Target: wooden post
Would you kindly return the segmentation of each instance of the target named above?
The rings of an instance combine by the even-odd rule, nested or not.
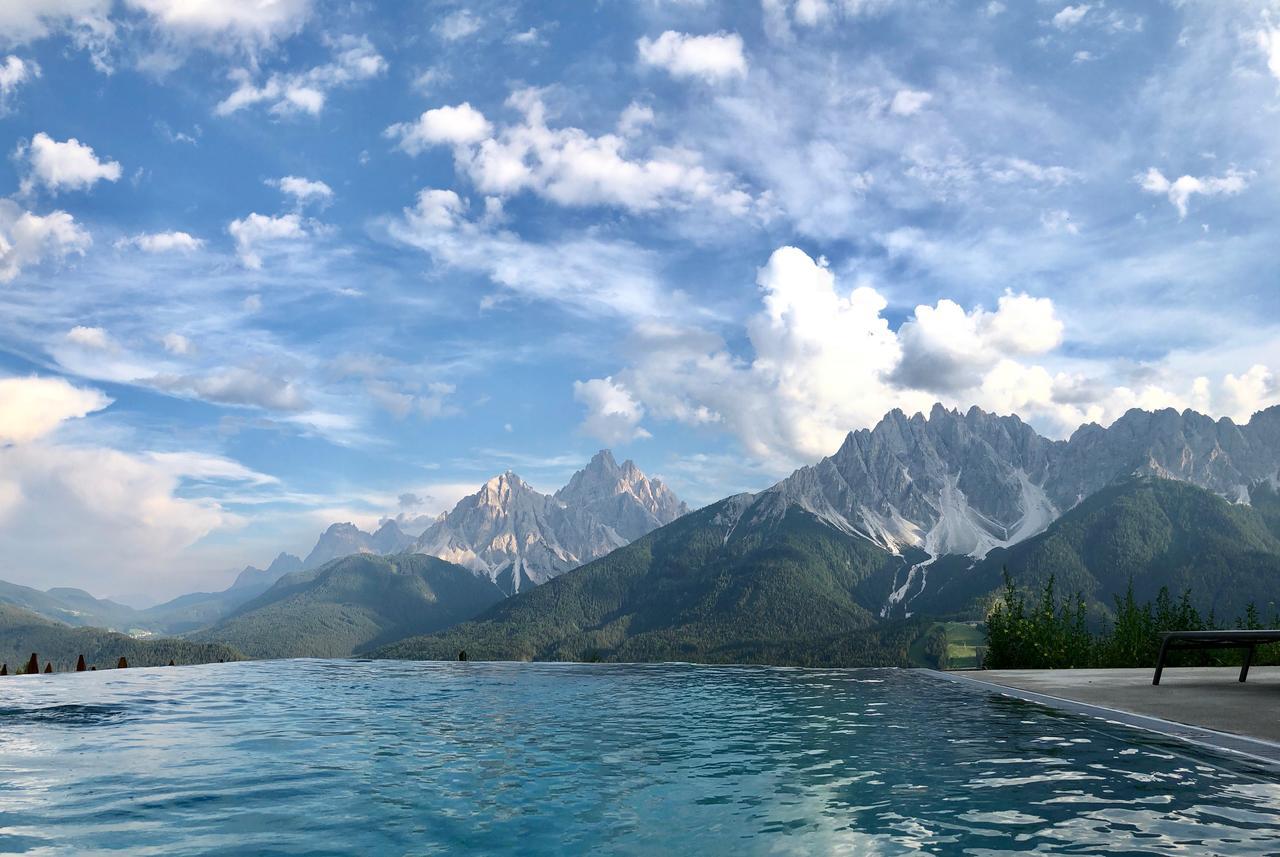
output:
[[[175,662],[172,658],[167,665],[171,667],[175,666]]]
[[[123,655],[118,659],[117,668],[124,669],[128,667],[127,659]]]
[[[25,670],[25,674],[39,674],[40,670],[37,653],[33,652],[30,657]]]
[[[0,665],[0,676],[8,676],[7,663],[3,663],[5,664]]]
[[[51,662],[47,662],[44,671],[45,674],[49,674],[53,673],[52,664]]]
[[[76,667],[76,671],[79,672],[86,671],[87,667],[85,659],[83,654],[80,654],[77,661]]]

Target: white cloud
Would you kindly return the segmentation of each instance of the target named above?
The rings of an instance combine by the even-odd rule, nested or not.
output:
[[[219,369],[203,375],[156,376],[149,380],[156,387],[178,393],[193,395],[208,401],[226,404],[256,407],[274,411],[297,412],[305,409],[310,405],[296,383],[291,379],[262,367],[246,368]]]
[[[619,118],[617,125],[618,134],[624,138],[633,136],[642,129],[653,124],[655,120],[655,113],[650,106],[632,102],[623,112]]]
[[[776,40],[788,40],[793,37],[791,24],[808,29],[832,24],[839,18],[854,19],[879,14],[892,7],[898,0],[762,0],[765,30],[769,37]]]
[[[693,35],[667,30],[655,40],[644,37],[638,40],[637,45],[640,61],[646,65],[663,68],[676,78],[699,78],[711,84],[747,75],[747,63],[743,53],[743,40],[738,34],[722,32],[710,35]]]
[[[63,421],[81,418],[92,412],[106,408],[113,401],[97,390],[76,387],[61,378],[31,376],[0,378],[0,444],[26,443],[50,435]]]
[[[1271,406],[1280,403],[1280,381],[1266,365],[1257,364],[1239,375],[1227,374],[1223,380],[1221,398],[1217,405],[1219,411],[1231,417],[1237,422],[1246,422],[1253,413]]]
[[[888,302],[875,288],[862,284],[842,290],[830,269],[793,247],[775,250],[757,277],[763,308],[745,325],[750,357],[738,357],[720,337],[680,324],[649,322],[637,325],[636,363],[600,381],[599,392],[622,391],[635,408],[614,408],[638,426],[642,417],[720,428],[737,438],[750,456],[782,468],[832,453],[849,430],[872,425],[892,407],[926,411],[934,401],[976,403],[989,407],[1006,404],[999,397],[1021,396],[1017,403],[1029,416],[1046,415],[1054,428],[1091,412],[1054,402],[1055,378],[1041,368],[1020,363],[1019,358],[1045,355],[1061,344],[1064,331],[1051,300],[1006,292],[994,310],[966,309],[945,298],[933,306],[920,306],[896,333],[884,315]]]
[[[1258,48],[1263,52],[1267,62],[1267,66],[1273,76],[1280,80],[1280,28],[1268,28],[1257,30],[1255,37]]]
[[[225,458],[197,453],[136,453],[98,446],[77,446],[32,442],[0,449],[0,495],[7,495],[0,532],[0,553],[22,569],[28,583],[56,580],[61,585],[89,586],[101,592],[125,585],[165,585],[183,551],[214,531],[239,527],[245,522],[209,496],[192,496],[192,483],[203,493],[223,484],[262,485],[271,479]]]
[[[890,112],[896,115],[907,116],[916,114],[932,99],[932,95],[927,92],[904,89],[896,91],[890,105]]]
[[[75,137],[59,143],[43,132],[37,132],[29,143],[20,145],[17,154],[28,159],[29,172],[22,182],[23,192],[29,192],[37,183],[56,193],[63,190],[88,189],[100,180],[115,182],[121,177],[121,166],[118,162],[98,159],[92,147],[81,143]]]
[[[1134,178],[1145,192],[1154,194],[1165,195],[1178,211],[1180,219],[1184,219],[1188,212],[1190,198],[1194,195],[1212,196],[1217,195],[1233,196],[1242,192],[1247,186],[1252,174],[1230,169],[1225,176],[1217,177],[1196,177],[1184,175],[1171,182],[1158,168],[1152,167],[1145,173]]]
[[[162,342],[164,349],[171,354],[181,356],[191,354],[194,350],[193,345],[187,337],[181,334],[175,332],[171,332],[164,335]]]
[[[143,233],[123,239],[117,242],[117,247],[134,246],[146,253],[155,254],[173,252],[181,252],[188,253],[200,249],[204,244],[203,240],[195,237],[184,231],[167,231],[155,233]]]
[[[297,33],[311,12],[311,0],[124,0],[128,5],[145,12],[155,25],[174,35],[186,38],[206,38],[210,36],[226,36],[245,46],[264,46],[276,39]]]
[[[13,2],[0,2],[0,47],[12,47],[27,44],[54,35],[66,33],[76,47],[88,51],[95,66],[99,71],[110,72],[108,51],[114,38],[115,29],[108,16],[113,0],[13,0]]]
[[[105,330],[101,327],[75,326],[65,334],[66,340],[75,345],[85,348],[97,350],[110,350],[114,349],[114,344]]]
[[[934,306],[918,305],[912,318],[901,326],[897,335],[901,348],[901,360],[889,377],[905,388],[940,394],[952,394],[980,386],[985,375],[1006,357],[1044,354],[1062,342],[1063,324],[1057,317],[1051,299],[1007,293],[1000,298],[995,313],[978,308],[967,312],[952,300],[942,299]]]
[[[644,416],[644,409],[628,390],[616,383],[612,377],[582,381],[575,381],[573,385],[574,399],[585,406],[586,413],[581,426],[583,432],[607,445],[621,444],[652,436],[639,424]]]
[[[580,314],[647,318],[680,312],[683,306],[662,288],[655,268],[657,259],[649,252],[626,242],[610,242],[591,235],[577,236],[570,234],[548,244],[532,243],[500,228],[491,215],[469,220],[466,216],[467,204],[452,190],[426,189],[419,192],[415,207],[405,209],[402,218],[386,224],[391,237],[429,253],[438,265],[482,274],[501,287],[526,298],[554,302]]]
[[[61,260],[70,254],[82,254],[92,243],[89,233],[77,224],[71,215],[63,211],[56,211],[42,216],[23,210],[10,200],[0,198],[0,283],[10,282],[27,266],[49,259]]]
[[[8,109],[9,100],[19,87],[31,80],[40,76],[41,72],[39,65],[33,61],[25,60],[13,55],[8,55],[0,65],[0,115],[4,115]]]
[[[1080,4],[1078,5],[1068,5],[1055,14],[1052,19],[1053,26],[1060,30],[1067,30],[1073,28],[1082,21],[1091,8],[1090,4]]]
[[[305,239],[309,234],[306,226],[298,214],[292,213],[279,216],[262,215],[254,212],[243,218],[232,220],[228,227],[228,231],[236,241],[238,258],[245,267],[256,270],[262,267],[261,251],[266,246]]]
[[[397,147],[414,156],[434,145],[462,146],[481,142],[491,135],[492,127],[481,112],[475,109],[467,101],[455,106],[446,106],[425,111],[415,122],[394,124],[384,131],[384,136],[398,140]]]
[[[266,104],[271,112],[278,115],[308,114],[314,116],[322,112],[330,91],[377,77],[386,71],[387,63],[366,38],[348,36],[331,42],[335,60],[300,73],[272,74],[260,85],[254,82],[254,74],[246,69],[235,69],[230,76],[237,88],[214,108],[216,114],[226,116],[253,105]]]
[[[466,9],[462,9],[445,16],[432,27],[433,31],[445,41],[459,41],[477,33],[482,27],[482,21],[475,15]]]
[[[282,192],[294,198],[295,202],[302,205],[315,201],[326,202],[332,198],[333,192],[329,185],[322,181],[293,176],[286,176],[276,180],[268,180],[268,184],[277,188]]]
[[[489,137],[491,125],[467,103],[426,112],[417,122],[392,126],[385,133],[401,140],[401,146],[411,153],[432,142],[453,144],[457,168],[467,174],[480,192],[507,197],[528,189],[563,206],[616,205],[635,212],[703,203],[739,217],[755,210],[755,200],[728,175],[708,171],[691,152],[669,149],[632,157],[630,139],[613,133],[594,137],[578,128],[548,128],[546,107],[538,90],[526,89],[513,93],[506,103],[521,112],[524,121],[501,128]]]

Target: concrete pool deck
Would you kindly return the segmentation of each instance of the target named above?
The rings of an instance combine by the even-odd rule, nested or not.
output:
[[[935,672],[938,676],[975,687],[1078,713],[1110,720],[1280,764],[1280,667],[1253,667],[1245,684],[1238,682],[1239,667],[1218,668],[1166,668],[1159,686],[1151,685],[1153,669],[998,670]]]

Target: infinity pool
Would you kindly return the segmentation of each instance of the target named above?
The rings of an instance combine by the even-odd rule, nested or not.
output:
[[[1280,847],[1280,786],[1266,771],[1207,751],[898,670],[807,670],[740,667],[289,661],[0,679],[0,852],[54,853],[471,854],[657,853],[716,854],[990,854],[1020,852],[1087,854],[1275,854]]]

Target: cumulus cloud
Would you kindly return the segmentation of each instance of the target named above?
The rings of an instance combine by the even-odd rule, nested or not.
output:
[[[309,235],[307,226],[298,214],[292,213],[279,216],[264,215],[253,212],[245,217],[232,220],[227,229],[235,240],[239,259],[245,267],[256,270],[261,268],[263,263],[261,253],[267,248],[304,239]]]
[[[743,51],[743,40],[738,34],[724,32],[708,35],[693,35],[667,30],[654,41],[644,36],[637,43],[639,58],[643,64],[664,69],[675,78],[698,78],[710,84],[747,75],[747,64]]]
[[[905,89],[901,89],[896,92],[890,104],[890,112],[896,115],[907,116],[917,114],[932,99],[932,95],[927,92]]]
[[[377,77],[386,71],[387,63],[366,38],[348,36],[330,42],[334,55],[333,61],[300,73],[273,74],[260,84],[256,83],[254,73],[247,69],[234,69],[229,76],[237,88],[215,107],[215,114],[225,116],[254,105],[265,104],[274,115],[308,114],[313,116],[321,114],[331,90],[347,87]]]
[[[310,202],[326,202],[333,198],[333,192],[329,185],[322,181],[308,179],[291,175],[283,177],[277,180],[268,180],[268,184],[277,188],[283,193],[292,197],[298,205],[304,205]]]
[[[177,37],[206,39],[211,36],[227,37],[237,44],[249,47],[265,46],[274,40],[297,32],[311,12],[312,0],[124,0],[128,5],[147,14],[154,25]]]
[[[415,206],[403,210],[403,217],[386,223],[391,237],[429,253],[438,265],[481,274],[513,294],[529,299],[553,302],[579,314],[646,318],[679,312],[682,305],[662,288],[656,268],[658,261],[652,253],[629,243],[605,240],[591,235],[569,235],[545,244],[533,243],[501,228],[494,214],[501,206],[486,206],[486,212],[476,219],[467,217],[468,204],[453,191],[427,188],[419,192]]]
[[[101,327],[75,326],[66,333],[65,338],[69,342],[80,347],[97,350],[111,350],[115,345],[105,330]]]
[[[0,513],[0,552],[26,575],[30,584],[56,579],[61,584],[104,588],[139,584],[145,569],[154,569],[147,584],[163,584],[182,552],[210,533],[243,525],[243,520],[209,496],[192,496],[191,483],[198,483],[205,492],[216,484],[262,484],[266,477],[223,457],[196,453],[135,453],[99,446],[75,446],[34,442],[0,448],[0,494],[10,498]]]
[[[174,252],[193,252],[203,247],[204,241],[183,231],[165,231],[154,233],[143,233],[119,240],[116,244],[117,247],[133,246],[147,253],[156,254]]]
[[[584,381],[575,381],[573,387],[574,399],[585,407],[586,414],[581,425],[582,432],[607,445],[617,445],[652,436],[640,424],[644,417],[644,409],[626,388],[615,382],[612,377]]]
[[[1147,172],[1135,177],[1144,192],[1166,196],[1178,211],[1180,219],[1185,219],[1188,212],[1190,198],[1194,195],[1213,196],[1218,195],[1233,196],[1243,191],[1252,177],[1252,173],[1245,173],[1232,168],[1222,177],[1197,177],[1185,175],[1171,181],[1158,168],[1150,167]]]
[[[101,180],[115,182],[121,177],[121,165],[115,161],[99,160],[92,147],[81,143],[75,137],[59,143],[44,132],[37,132],[29,143],[19,145],[17,156],[27,160],[29,171],[22,184],[23,193],[30,192],[38,183],[53,192],[88,189]]]
[[[113,401],[99,391],[75,386],[61,378],[30,376],[0,378],[0,445],[31,442],[49,435],[64,421],[81,418],[90,413],[106,408]]]
[[[1239,375],[1227,374],[1223,380],[1220,401],[1216,403],[1218,410],[1239,422],[1246,422],[1252,414],[1280,402],[1280,380],[1266,365],[1256,364]]]
[[[471,106],[468,101],[455,106],[445,106],[425,111],[415,122],[394,124],[384,131],[384,136],[398,141],[397,147],[414,156],[435,145],[463,146],[481,142],[491,135],[492,127],[482,113]]]
[[[736,438],[750,457],[782,469],[832,453],[848,431],[874,424],[891,408],[926,412],[936,400],[951,406],[977,405],[1004,413],[1017,412],[1051,433],[1062,434],[1089,420],[1110,421],[1131,407],[1191,406],[1194,391],[1177,392],[1151,382],[1136,386],[1114,385],[1078,374],[1052,370],[1031,361],[1052,356],[1064,340],[1064,326],[1051,300],[1010,291],[998,299],[995,309],[966,309],[949,299],[918,307],[895,332],[889,325],[885,296],[869,284],[839,285],[832,270],[795,247],[777,249],[757,275],[762,308],[745,326],[749,353],[742,355],[719,336],[676,321],[652,320],[636,325],[633,363],[605,378],[578,382],[574,393],[587,408],[587,429],[601,436],[661,420],[718,428]],[[1224,385],[1254,406],[1270,383],[1255,373]]]
[[[913,317],[899,328],[897,339],[901,345],[901,360],[889,377],[902,387],[938,394],[952,394],[979,386],[986,374],[1008,355],[1036,355],[1055,349],[1062,341],[1063,327],[1049,299],[1008,293],[999,299],[998,309],[992,313],[979,308],[967,312],[954,301],[943,299],[934,306],[923,305],[916,307]]]
[[[0,64],[0,115],[4,115],[9,110],[9,100],[19,87],[32,79],[40,76],[41,72],[39,65],[32,61],[22,59],[14,55],[8,55]]]
[[[430,145],[452,145],[457,168],[467,174],[480,192],[505,197],[527,190],[565,206],[615,205],[633,211],[647,211],[662,207],[686,207],[694,203],[706,204],[740,217],[753,211],[757,202],[728,175],[710,171],[690,152],[667,149],[646,155],[633,155],[629,138],[616,134],[593,136],[575,127],[551,128],[547,121],[547,110],[538,89],[526,89],[513,93],[506,104],[522,113],[523,121],[494,130],[486,118],[467,103],[428,111],[415,122],[393,125],[384,132],[408,152],[415,153]],[[636,117],[630,108],[623,116]]]
[[[71,254],[82,254],[93,243],[89,233],[77,224],[71,215],[63,211],[57,211],[41,216],[22,209],[10,200],[0,198],[0,283],[10,282],[27,266],[49,259],[60,260]]]
[[[1069,5],[1063,8],[1054,15],[1052,19],[1053,26],[1060,30],[1068,30],[1079,24],[1090,10],[1091,6],[1087,4]]]

